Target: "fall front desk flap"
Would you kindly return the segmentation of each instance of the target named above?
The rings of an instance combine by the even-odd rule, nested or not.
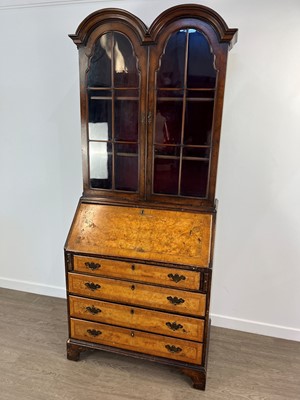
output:
[[[66,250],[77,253],[96,254],[100,256],[109,256],[179,264],[193,265],[203,267],[208,267],[210,258],[212,227],[212,214],[206,214],[161,210],[81,203],[75,216],[66,245]]]

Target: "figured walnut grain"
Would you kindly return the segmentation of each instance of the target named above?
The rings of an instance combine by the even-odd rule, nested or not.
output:
[[[164,262],[208,267],[210,259],[210,246],[212,227],[212,215],[207,214],[160,210],[135,208],[82,203],[79,208],[74,220],[66,246],[66,250],[90,254],[100,254],[104,256],[123,257]]]

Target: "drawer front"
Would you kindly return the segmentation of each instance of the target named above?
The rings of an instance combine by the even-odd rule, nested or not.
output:
[[[95,277],[77,274],[68,273],[69,293],[122,303],[148,307],[169,311],[169,310],[180,314],[186,314],[198,316],[205,316],[205,310],[206,296],[201,293],[186,292],[179,290],[158,287],[138,283],[134,283],[104,278]]]
[[[164,285],[172,286],[185,289],[198,290],[200,286],[200,273],[195,271],[183,270],[153,266],[137,263],[132,263],[98,258],[78,256],[74,256],[74,270],[80,272],[111,277],[127,279]]]
[[[204,320],[160,312],[122,305],[77,297],[70,296],[69,301],[71,317],[82,319],[86,319],[98,322],[146,331],[201,342],[203,342]]]
[[[174,338],[122,328],[81,320],[71,319],[71,337],[75,339],[96,343],[152,355],[156,356],[163,357],[196,364],[201,364],[202,360],[202,344]]]

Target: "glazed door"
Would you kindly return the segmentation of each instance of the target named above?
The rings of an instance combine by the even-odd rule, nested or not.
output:
[[[101,26],[93,32],[86,47],[79,50],[85,54],[81,54],[81,99],[83,143],[85,144],[83,152],[84,178],[84,186],[85,194],[94,196],[123,197],[138,198],[144,194],[144,171],[145,125],[142,118],[145,114],[147,52],[140,44],[130,28],[120,23],[114,23]]]
[[[216,102],[216,98],[223,97],[223,87],[218,87],[218,69],[226,58],[223,46],[217,42],[215,33],[205,23],[190,19],[176,21],[160,33],[157,46],[151,48],[150,59],[149,86],[149,114],[152,120],[149,125],[148,148],[148,169],[149,179],[147,189],[147,197],[153,200],[177,204],[189,204],[194,205],[207,204],[213,201],[217,158],[216,154],[220,132],[220,118],[222,110],[222,102]],[[213,138],[217,145],[213,149]]]

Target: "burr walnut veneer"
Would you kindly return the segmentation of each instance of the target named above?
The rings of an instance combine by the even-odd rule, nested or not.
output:
[[[79,49],[81,118],[84,191],[79,203],[65,246],[66,274],[69,317],[69,338],[67,342],[68,359],[78,360],[81,351],[98,349],[146,359],[176,367],[192,378],[194,388],[205,389],[209,333],[209,307],[216,213],[215,202],[215,191],[227,54],[236,40],[237,29],[229,29],[221,17],[210,8],[188,4],[171,8],[160,15],[148,29],[139,18],[123,10],[106,9],[95,12],[86,18],[71,37]]]

